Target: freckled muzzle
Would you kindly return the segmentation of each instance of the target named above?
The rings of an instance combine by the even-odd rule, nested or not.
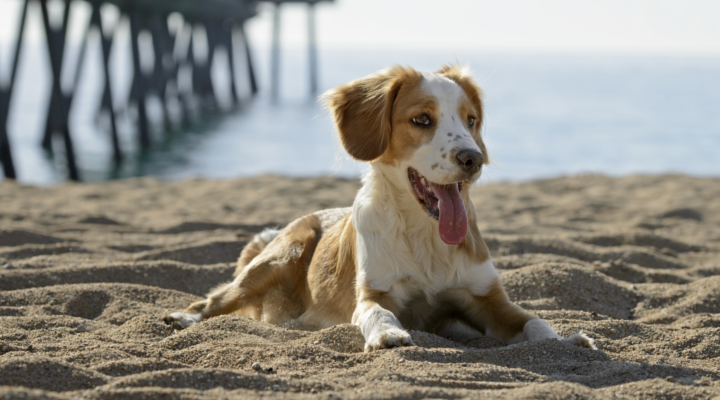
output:
[[[409,167],[408,172],[408,177],[416,195],[417,200],[426,210],[429,216],[437,220],[439,224],[439,233],[441,238],[445,243],[455,245],[462,243],[467,233],[467,216],[463,200],[460,195],[463,186],[463,182],[457,182],[445,185],[430,182],[415,169]]]

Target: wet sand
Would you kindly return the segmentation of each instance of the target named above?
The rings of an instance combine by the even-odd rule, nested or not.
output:
[[[168,183],[148,178],[87,185],[67,184],[51,188],[24,187],[10,182],[0,182],[0,399],[126,398],[131,399],[184,398],[433,398],[644,399],[665,398],[712,399],[720,395],[720,179],[668,175],[615,178],[588,175],[514,184],[487,184],[471,189],[480,227],[513,300],[548,320],[557,331],[566,336],[581,329],[597,341],[598,352],[553,341],[506,346],[487,338],[461,343],[414,330],[410,332],[417,346],[365,354],[359,329],[347,324],[316,332],[290,330],[235,316],[217,317],[180,332],[165,326],[161,317],[201,298],[209,289],[231,278],[239,251],[252,235],[268,226],[279,226],[317,209],[350,206],[359,182],[328,177],[301,179],[266,176],[228,181],[192,180]]]

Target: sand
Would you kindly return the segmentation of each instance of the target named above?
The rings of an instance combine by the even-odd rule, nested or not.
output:
[[[543,317],[564,336],[581,329],[597,341],[598,352],[553,341],[505,346],[489,338],[460,343],[422,332],[411,331],[416,346],[363,354],[363,339],[355,326],[343,325],[316,332],[290,330],[234,316],[217,317],[179,332],[163,324],[162,316],[181,309],[231,277],[239,251],[252,234],[268,226],[281,226],[297,217],[320,208],[350,206],[359,182],[334,178],[295,179],[267,176],[229,181],[191,180],[180,182],[137,179],[100,184],[66,184],[51,188],[26,187],[10,182],[0,183],[0,399],[123,398],[127,399],[192,398],[389,398],[666,399],[720,399],[720,180],[675,176],[635,176],[620,178],[587,175],[515,184],[488,184],[474,187],[472,194],[482,231],[513,300]]]

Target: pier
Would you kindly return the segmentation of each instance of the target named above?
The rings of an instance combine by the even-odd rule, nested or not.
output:
[[[126,155],[118,138],[118,109],[134,110],[132,121],[137,147],[142,154],[151,153],[153,146],[147,101],[150,95],[157,97],[161,104],[163,129],[170,131],[174,125],[190,126],[196,118],[218,118],[221,111],[211,75],[217,49],[224,48],[228,55],[226,65],[230,82],[230,100],[233,105],[239,104],[238,82],[243,79],[253,97],[259,90],[250,43],[244,29],[246,22],[258,15],[258,1],[239,0],[56,0],[63,5],[61,16],[51,15],[47,0],[21,0],[22,4],[12,49],[8,84],[0,87],[0,163],[6,178],[13,179],[17,177],[8,127],[8,119],[18,72],[28,18],[28,6],[33,3],[39,4],[51,76],[50,98],[48,102],[43,135],[40,145],[52,154],[54,138],[60,138],[65,156],[68,179],[78,181],[82,179],[77,160],[69,118],[76,90],[83,78],[82,67],[90,37],[98,39],[102,55],[103,93],[97,110],[109,116],[109,137],[114,165],[121,166]],[[310,92],[314,96],[318,91],[317,50],[315,31],[315,4],[334,0],[272,0],[273,12],[270,97],[276,102],[279,96],[281,9],[285,3],[306,3],[308,8],[308,49]],[[128,97],[119,105],[113,95],[110,56],[120,21],[124,19],[129,22],[132,69],[132,82]],[[76,62],[67,62],[68,26],[71,14],[81,1],[90,5],[91,15],[83,31]],[[235,54],[240,45],[243,49],[246,77],[237,76]],[[102,9],[109,5],[116,8],[121,16],[113,25],[104,19]],[[182,26],[171,26],[169,19],[182,16]],[[62,84],[62,76],[73,76],[71,87]],[[173,105],[180,109],[173,113]]]

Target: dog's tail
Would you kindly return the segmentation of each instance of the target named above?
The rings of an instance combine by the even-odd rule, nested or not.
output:
[[[237,267],[233,275],[234,278],[239,275],[246,265],[247,265],[264,250],[271,241],[277,236],[280,231],[278,229],[266,228],[260,233],[255,235],[251,241],[245,246],[241,253],[237,263]]]

